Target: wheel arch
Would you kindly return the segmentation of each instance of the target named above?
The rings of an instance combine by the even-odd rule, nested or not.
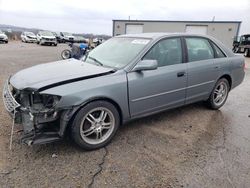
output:
[[[113,105],[114,105],[118,112],[119,113],[120,123],[121,125],[123,122],[123,116],[121,108],[119,104],[114,100],[110,98],[106,97],[95,97],[86,101],[75,107],[73,107],[73,112],[70,116],[66,122],[64,120],[63,124],[60,124],[60,136],[62,136],[66,133],[65,132],[70,126],[74,120],[77,114],[83,107],[92,102],[99,101],[105,101],[111,103]],[[62,119],[64,119],[63,117]]]
[[[229,86],[230,88],[228,89],[231,89],[232,85],[232,79],[230,75],[229,74],[225,74],[221,76],[218,80],[219,80],[223,78],[224,78],[229,82]]]

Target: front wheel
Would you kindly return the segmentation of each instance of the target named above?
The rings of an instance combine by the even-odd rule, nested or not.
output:
[[[224,78],[223,78],[219,80],[218,81],[215,86],[213,90],[210,95],[209,99],[207,100],[208,106],[212,109],[216,110],[222,107],[225,103],[227,99],[230,88],[228,80]]]
[[[108,102],[104,101],[96,101],[88,104],[81,109],[77,114],[73,122],[71,129],[71,135],[76,144],[82,148],[86,150],[92,150],[97,149],[103,147],[109,143],[116,133],[120,123],[120,117],[118,112],[115,106]]]
[[[62,59],[67,59],[71,58],[71,51],[67,49],[65,50],[63,50],[61,54]]]

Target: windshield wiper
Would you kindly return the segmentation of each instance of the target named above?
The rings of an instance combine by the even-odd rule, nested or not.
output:
[[[89,56],[88,57],[88,58],[99,64],[101,66],[103,66],[103,62],[102,64],[100,61],[93,57]]]

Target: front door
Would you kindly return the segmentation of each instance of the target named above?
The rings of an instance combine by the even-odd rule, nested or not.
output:
[[[143,59],[153,59],[158,61],[158,67],[156,70],[152,70],[137,72],[130,72],[127,74],[128,82],[129,100],[130,112],[132,117],[140,116],[146,114],[156,112],[165,109],[182,105],[185,103],[185,95],[187,84],[187,67],[186,63],[183,63],[181,42],[180,38],[168,38],[160,41],[151,48],[144,57]]]

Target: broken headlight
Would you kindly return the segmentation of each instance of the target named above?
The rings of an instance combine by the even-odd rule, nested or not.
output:
[[[38,94],[34,93],[33,95],[32,93],[31,100],[31,106],[35,109],[39,110],[44,109],[48,110],[54,108],[57,104],[60,101],[61,97],[56,95],[40,94]]]

